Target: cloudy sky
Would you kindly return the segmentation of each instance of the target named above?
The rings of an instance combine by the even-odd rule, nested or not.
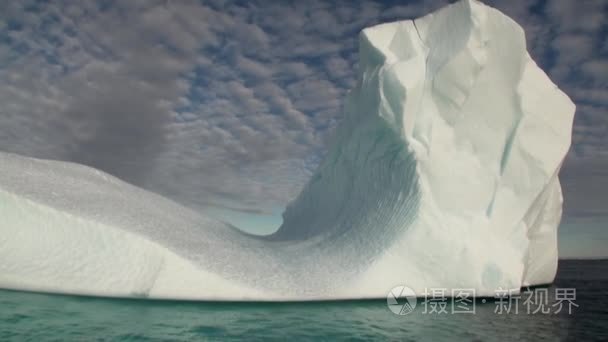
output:
[[[357,34],[363,28],[377,23],[418,17],[444,5],[449,1],[317,1],[241,1],[219,0],[189,1],[0,1],[0,150],[38,157],[73,161],[97,167],[132,183],[170,197],[188,205],[245,222],[254,218],[261,224],[280,222],[278,215],[289,200],[295,197],[322,157],[334,128],[341,118],[341,103],[346,92],[353,86],[357,59]],[[514,18],[526,31],[529,51],[535,60],[577,104],[572,148],[562,172],[566,201],[566,219],[605,217],[608,210],[608,0],[549,0],[515,1],[484,1]]]

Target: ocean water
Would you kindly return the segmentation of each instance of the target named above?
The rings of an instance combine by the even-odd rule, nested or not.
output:
[[[557,279],[551,287],[539,287],[526,292],[518,299],[479,298],[474,302],[453,303],[451,299],[428,301],[420,298],[411,314],[399,315],[390,311],[386,298],[377,300],[295,303],[232,303],[188,302],[115,299],[43,294],[0,290],[0,341],[92,340],[141,341],[204,340],[371,340],[434,341],[475,340],[491,341],[516,340],[608,340],[608,260],[565,260],[560,262]],[[559,312],[559,299],[570,298],[571,307],[565,299]]]

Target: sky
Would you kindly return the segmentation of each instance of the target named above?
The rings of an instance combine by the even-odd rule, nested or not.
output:
[[[191,1],[23,1],[0,1],[0,150],[29,156],[77,162],[96,167],[129,182],[211,214],[262,230],[280,224],[280,213],[288,202],[296,197],[324,155],[330,136],[341,119],[344,94],[355,84],[358,31],[370,25],[422,16],[448,3],[442,0],[418,1],[281,1],[277,0],[241,1],[219,0]],[[525,29],[529,53],[577,106],[573,131],[573,145],[561,172],[565,201],[565,222],[608,218],[608,0],[575,0],[483,1],[515,19]],[[586,241],[594,241],[593,253],[606,252],[607,229],[595,228]],[[564,229],[561,235],[577,235],[577,229]],[[585,244],[575,243],[574,257]]]

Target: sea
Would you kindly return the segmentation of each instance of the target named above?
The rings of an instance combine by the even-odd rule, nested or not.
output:
[[[496,297],[468,299],[466,295],[444,298],[442,289],[433,289],[427,298],[420,298],[403,310],[406,299],[388,297],[375,300],[290,303],[227,302],[188,302],[133,299],[115,299],[34,293],[0,290],[0,341],[221,341],[225,340],[268,341],[298,341],[302,340],[321,341],[347,340],[372,341],[378,340],[401,341],[608,341],[608,260],[560,260],[558,274],[553,285],[524,290],[521,294],[508,297],[498,291]]]

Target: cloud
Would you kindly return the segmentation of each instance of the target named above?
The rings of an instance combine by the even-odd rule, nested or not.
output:
[[[604,59],[594,59],[584,62],[581,66],[581,70],[585,73],[587,77],[595,82],[598,86],[608,87],[608,60]]]
[[[92,165],[138,185],[196,207],[219,206],[261,212],[273,211],[295,197],[325,152],[327,141],[342,116],[341,108],[344,95],[354,84],[357,59],[357,33],[363,28],[380,22],[421,16],[449,2],[443,0],[389,4],[368,0],[341,2],[314,0],[303,2],[260,1],[243,2],[211,0],[202,3],[195,1],[98,1],[64,2],[17,1],[0,3],[0,149],[27,155],[74,161]],[[607,62],[606,2],[560,0],[519,2],[488,1],[524,26],[531,55],[578,104],[573,151],[565,166],[567,173],[582,167],[583,161],[606,155]]]
[[[324,64],[326,71],[330,77],[332,79],[337,81],[346,78],[354,79],[355,72],[352,68],[351,63],[347,60],[340,57],[332,57],[325,60]]]
[[[263,64],[254,60],[241,56],[237,57],[236,67],[246,75],[258,79],[269,79],[272,75],[272,71],[270,70]]]
[[[564,65],[573,65],[584,60],[593,54],[594,44],[593,37],[587,34],[577,33],[565,33],[555,37],[551,43],[552,48],[557,51],[557,57],[559,60],[559,64]]]
[[[556,27],[559,31],[579,31],[593,34],[599,32],[601,28],[605,25],[606,13],[608,9],[608,4],[604,1],[583,1],[557,0],[547,2],[545,10],[549,18],[554,22],[559,23]]]

